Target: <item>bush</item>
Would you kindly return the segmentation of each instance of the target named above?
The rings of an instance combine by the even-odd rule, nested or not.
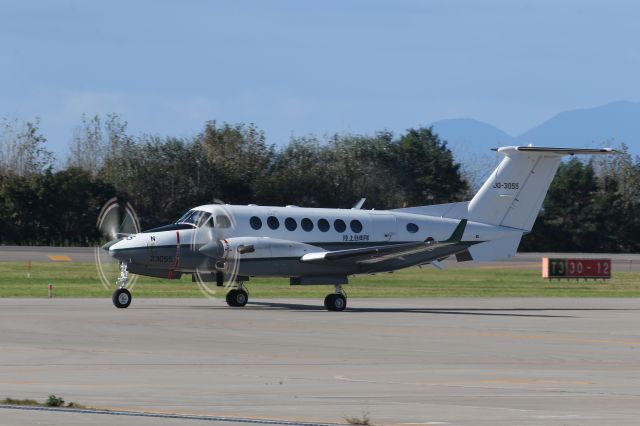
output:
[[[52,394],[50,394],[45,404],[46,406],[53,407],[58,407],[63,406],[64,402],[64,400],[62,397],[58,397]]]

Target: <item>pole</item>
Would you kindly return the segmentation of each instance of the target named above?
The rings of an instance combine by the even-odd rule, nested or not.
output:
[[[52,283],[49,283],[48,286],[48,296],[49,298],[53,298],[53,287]]]

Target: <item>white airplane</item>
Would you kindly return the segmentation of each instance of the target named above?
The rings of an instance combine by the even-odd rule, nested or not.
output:
[[[352,209],[305,208],[294,206],[278,207],[250,205],[204,205],[191,209],[173,224],[130,235],[107,243],[104,247],[120,264],[119,288],[113,293],[113,304],[119,308],[127,308],[133,299],[127,288],[128,273],[174,279],[190,273],[193,278],[224,285],[226,281],[234,287],[225,295],[228,306],[243,307],[249,299],[244,283],[252,276],[289,277],[291,285],[334,285],[336,290],[325,297],[324,305],[328,311],[343,311],[348,303],[342,286],[348,283],[348,275],[386,272],[418,265],[431,264],[439,268],[443,259],[454,255],[458,261],[488,261],[509,258],[515,255],[523,234],[531,230],[552,180],[563,156],[578,154],[610,154],[612,149],[583,149],[522,146],[511,146],[496,149],[505,156],[471,201],[396,209],[383,211],[361,209],[362,202]]]

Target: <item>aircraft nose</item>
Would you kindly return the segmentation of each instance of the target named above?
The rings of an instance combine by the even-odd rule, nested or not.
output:
[[[129,256],[130,253],[123,249],[127,247],[126,241],[121,239],[119,240],[114,240],[109,242],[103,246],[103,249],[107,250],[110,256],[119,260],[125,260],[125,258]]]
[[[109,251],[111,247],[118,243],[121,240],[119,239],[114,239],[116,240],[112,240],[103,245],[102,248],[104,250]]]

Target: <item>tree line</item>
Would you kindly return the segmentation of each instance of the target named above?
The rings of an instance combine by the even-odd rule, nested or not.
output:
[[[474,195],[469,170],[457,162],[447,144],[429,127],[412,128],[398,135],[385,131],[367,135],[337,134],[320,138],[313,135],[293,137],[281,148],[268,144],[263,131],[253,124],[206,122],[198,135],[182,138],[129,134],[126,122],[113,113],[105,117],[83,117],[73,134],[67,157],[60,163],[47,149],[46,138],[40,131],[38,122],[3,121],[0,136],[0,244],[41,245],[92,245],[102,240],[95,224],[102,205],[113,197],[129,202],[137,212],[143,228],[172,222],[190,207],[219,200],[233,204],[287,205],[350,208],[361,198],[368,198],[364,208],[382,209],[468,200]],[[626,252],[639,250],[640,163],[632,158],[623,148],[624,154],[595,160],[573,160],[562,164],[532,233],[523,240],[522,249],[545,251],[599,251]]]

